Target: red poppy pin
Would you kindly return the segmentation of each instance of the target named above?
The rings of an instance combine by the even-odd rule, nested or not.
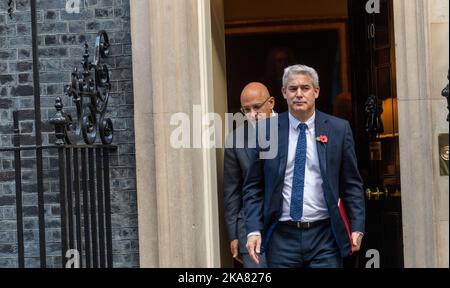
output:
[[[322,143],[324,144],[328,143],[328,137],[325,135],[321,135],[316,138],[317,141]]]

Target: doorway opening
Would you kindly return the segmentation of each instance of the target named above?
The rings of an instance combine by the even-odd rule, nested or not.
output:
[[[264,83],[276,100],[275,110],[280,113],[288,110],[281,93],[282,74],[285,67],[294,64],[304,64],[316,68],[320,77],[321,94],[316,107],[323,112],[348,120],[353,128],[359,168],[364,181],[364,191],[366,199],[366,232],[361,252],[346,260],[346,266],[364,268],[370,259],[366,258],[366,251],[377,250],[380,256],[379,266],[383,268],[394,267],[403,267],[403,248],[399,151],[395,59],[392,0],[381,0],[380,14],[368,14],[365,7],[367,1],[355,0],[339,0],[335,1],[321,0],[286,0],[249,1],[227,0],[224,4],[228,106],[228,113],[238,113],[240,108],[240,92],[247,83],[256,81]]]

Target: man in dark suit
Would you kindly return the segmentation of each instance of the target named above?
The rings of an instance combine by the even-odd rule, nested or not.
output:
[[[247,151],[249,134],[248,123],[237,128],[227,140],[233,143],[228,143],[225,150],[224,165],[224,215],[230,241],[230,247],[233,258],[242,263],[245,268],[262,268],[266,267],[265,261],[261,260],[259,264],[255,264],[251,259],[245,246],[247,234],[245,228],[245,217],[243,209],[242,190],[243,179],[248,170],[249,162]],[[252,125],[255,125],[256,121],[270,117],[273,113],[274,99],[269,93],[268,89],[263,84],[254,82],[247,85],[243,90],[241,94],[241,111]]]
[[[358,171],[352,132],[348,122],[316,110],[315,102],[319,95],[319,77],[313,68],[302,65],[294,65],[285,69],[282,92],[290,110],[274,118],[265,120],[267,129],[278,129],[278,136],[276,140],[267,139],[270,134],[258,135],[259,142],[265,136],[271,148],[279,151],[271,160],[261,157],[263,150],[258,144],[255,149],[249,149],[251,164],[244,182],[244,202],[247,219],[246,226],[248,233],[247,248],[252,259],[258,264],[260,252],[266,252],[268,267],[290,267],[335,268],[342,267],[343,258],[360,249],[365,223],[365,212],[362,181]],[[347,229],[339,208],[340,198],[343,202],[348,216],[351,233]]]

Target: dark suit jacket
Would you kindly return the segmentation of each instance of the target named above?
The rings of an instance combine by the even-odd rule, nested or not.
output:
[[[349,219],[351,231],[364,232],[365,220],[365,209],[362,179],[358,171],[352,132],[348,122],[330,115],[316,111],[315,126],[316,136],[325,135],[329,138],[327,143],[316,142],[323,183],[324,194],[330,217],[332,230],[343,258],[351,253],[351,247],[345,224],[341,216],[338,205],[339,197],[343,202]],[[274,159],[260,159],[259,155],[262,150],[259,145],[254,149],[247,149],[252,162],[244,182],[244,197],[245,211],[247,216],[246,227],[248,232],[261,231],[263,235],[262,251],[266,248],[272,233],[281,217],[283,198],[282,193],[287,162],[289,134],[289,123],[288,112],[278,115],[277,123],[270,119],[266,120],[267,130],[276,123],[278,127],[278,138],[275,142],[278,146],[278,152]],[[266,137],[270,137],[268,131]],[[259,135],[259,140],[263,137]]]
[[[243,205],[242,185],[250,164],[250,160],[248,154],[248,125],[246,124],[237,128],[227,139],[224,158],[224,218],[230,241],[237,239],[239,240],[239,248],[241,253],[247,253],[246,245],[247,239],[247,235],[245,227],[245,215]],[[254,132],[254,129],[249,130]]]

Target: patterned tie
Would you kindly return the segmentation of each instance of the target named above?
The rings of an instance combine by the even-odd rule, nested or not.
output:
[[[306,130],[308,126],[302,122],[298,127],[300,131],[298,138],[295,157],[294,173],[293,180],[291,196],[290,211],[290,215],[293,221],[300,221],[302,217],[303,209],[303,197],[305,178],[306,154],[307,145],[306,136]]]

